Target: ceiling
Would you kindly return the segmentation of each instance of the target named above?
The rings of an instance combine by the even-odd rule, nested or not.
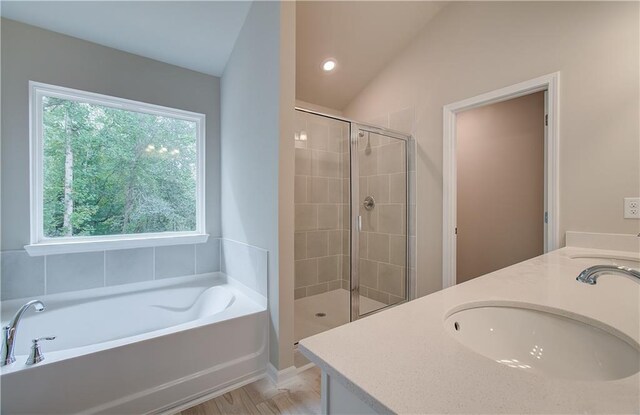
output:
[[[438,13],[445,3],[424,1],[298,1],[296,9],[296,95],[297,99],[338,110],[344,109],[351,101],[384,67],[394,56],[410,43],[431,18]],[[330,73],[322,72],[321,63],[329,57],[335,58],[338,64],[335,70]]]
[[[99,44],[211,75],[220,76],[230,56],[249,9],[251,2],[247,1],[10,1],[2,0],[1,16]]]

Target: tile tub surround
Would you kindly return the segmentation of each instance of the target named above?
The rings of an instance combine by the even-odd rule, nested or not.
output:
[[[306,141],[295,140],[295,188],[294,192],[295,204],[295,299],[348,287],[349,263],[349,161],[348,143],[349,125],[344,122],[296,111],[296,132],[299,137],[306,137]]]
[[[221,271],[221,238],[210,238],[206,243],[198,244],[80,253],[31,257],[23,250],[0,252],[0,265],[1,299],[5,300],[81,290],[167,278]]]
[[[637,343],[640,339],[640,286],[630,279],[613,276],[605,277],[595,286],[577,283],[575,278],[584,269],[598,263],[597,259],[576,257],[593,255],[628,256],[629,252],[567,247],[483,276],[301,341],[298,348],[302,353],[377,412],[418,413],[637,413],[640,397],[640,373],[616,381],[586,382],[553,379],[500,365],[468,349],[447,333],[444,324],[446,316],[453,310],[478,301],[527,303],[565,313],[581,316],[608,326],[623,333]]]

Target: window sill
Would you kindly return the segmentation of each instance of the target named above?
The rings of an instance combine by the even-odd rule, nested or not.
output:
[[[150,247],[203,243],[207,241],[209,236],[208,234],[188,234],[190,235],[153,236],[124,238],[109,240],[107,239],[95,240],[45,242],[41,243],[26,245],[24,248],[30,256],[39,256],[59,254],[89,252]]]

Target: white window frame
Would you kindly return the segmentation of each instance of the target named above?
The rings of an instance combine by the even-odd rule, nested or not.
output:
[[[205,115],[131,100],[37,82],[29,81],[30,160],[30,244],[23,247],[32,256],[66,253],[85,252],[170,245],[202,243],[208,239],[205,229]],[[49,238],[44,235],[43,222],[43,123],[42,100],[44,96],[54,97],[154,115],[170,117],[196,123],[196,231],[89,236]]]

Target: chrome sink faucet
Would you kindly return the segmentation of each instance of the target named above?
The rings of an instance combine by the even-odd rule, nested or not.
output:
[[[14,349],[18,326],[24,313],[32,306],[33,306],[36,312],[41,312],[45,310],[45,304],[39,300],[32,300],[23,305],[16,313],[7,326],[3,327],[3,335],[2,342],[0,366],[5,366],[15,362]]]
[[[636,282],[640,283],[640,273],[639,271],[629,267],[612,265],[596,265],[583,270],[576,279],[577,281],[591,285],[595,285],[599,277],[605,274],[614,274],[624,276],[636,281]]]

